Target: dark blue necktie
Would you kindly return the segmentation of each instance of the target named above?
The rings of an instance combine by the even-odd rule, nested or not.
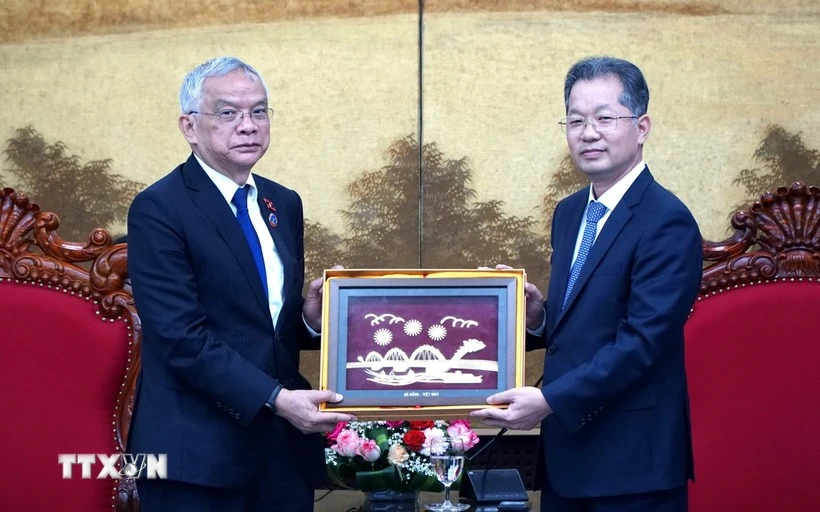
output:
[[[246,185],[236,190],[231,202],[237,209],[236,217],[246,238],[252,253],[259,274],[262,281],[266,296],[268,292],[265,265],[260,242],[257,234],[251,222],[247,205],[248,193],[250,189],[250,185]]]
[[[607,211],[607,207],[597,201],[591,201],[588,206],[586,222],[579,251],[575,261],[571,268],[564,299],[562,305],[562,311],[566,306],[573,287],[579,276],[582,267],[595,240],[597,229],[597,224]]]

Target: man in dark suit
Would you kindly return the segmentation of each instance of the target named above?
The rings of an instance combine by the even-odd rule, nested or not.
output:
[[[683,327],[698,290],[702,266],[701,240],[698,228],[686,206],[654,180],[643,160],[642,149],[652,127],[647,112],[649,91],[641,71],[628,61],[600,56],[577,62],[568,72],[565,83],[566,118],[561,121],[575,165],[590,178],[591,186],[565,198],[556,206],[552,226],[552,269],[546,301],[535,285],[526,284],[528,348],[546,348],[543,388],[526,387],[509,390],[487,398],[490,405],[509,404],[507,409],[489,408],[471,413],[489,425],[519,429],[532,429],[540,423],[547,472],[541,499],[543,512],[685,511],[687,507],[687,480],[694,477],[685,368]]]
[[[269,147],[271,117],[266,86],[255,70],[236,58],[222,57],[204,63],[187,75],[181,88],[179,126],[193,153],[183,164],[139,194],[132,203],[128,218],[129,273],[144,332],[141,375],[129,442],[130,453],[167,454],[167,480],[140,479],[137,483],[143,512],[166,511],[313,511],[314,485],[325,478],[322,432],[331,430],[337,422],[354,419],[346,414],[320,412],[317,405],[324,401],[339,401],[342,397],[331,391],[313,391],[299,371],[299,349],[318,347],[316,333],[321,327],[321,277],[312,283],[306,298],[301,297],[304,277],[302,204],[298,193],[250,172]]]

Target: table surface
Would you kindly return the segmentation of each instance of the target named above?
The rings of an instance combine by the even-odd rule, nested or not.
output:
[[[314,512],[345,512],[358,510],[364,502],[364,495],[361,491],[345,490],[336,490],[332,491],[328,494],[328,490],[317,490],[315,495],[317,500],[315,504]],[[443,500],[443,493],[421,492],[419,499],[420,505],[419,510],[424,511],[424,504]],[[528,491],[531,505],[530,512],[538,512],[540,508],[540,491]],[[451,491],[451,498],[455,501],[458,495],[457,491]]]

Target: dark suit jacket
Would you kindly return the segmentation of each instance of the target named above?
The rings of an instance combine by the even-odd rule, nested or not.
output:
[[[129,443],[130,453],[167,453],[169,479],[216,487],[243,488],[268,460],[259,440],[277,434],[283,443],[297,449],[305,478],[315,483],[325,476],[321,436],[304,436],[294,428],[261,408],[278,381],[288,389],[308,389],[310,384],[299,374],[299,349],[315,347],[302,319],[304,266],[303,255],[303,211],[299,194],[276,183],[255,175],[261,212],[268,213],[263,197],[275,205],[279,226],[269,228],[284,268],[283,304],[276,326],[272,325],[268,304],[249,246],[231,208],[192,155],[186,162],[136,196],[128,215],[128,264],[136,303],[144,331],[141,375]]]
[[[683,327],[698,292],[702,266],[701,237],[691,213],[675,196],[656,183],[646,167],[613,211],[592,247],[565,309],[561,310],[577,236],[589,195],[586,188],[558,203],[552,223],[552,270],[546,302],[546,325],[543,336],[528,338],[528,348],[546,347],[543,394],[554,412],[542,422],[544,453],[550,482],[559,494],[568,497],[595,497],[648,492],[682,486],[693,474],[688,395],[685,377]]]

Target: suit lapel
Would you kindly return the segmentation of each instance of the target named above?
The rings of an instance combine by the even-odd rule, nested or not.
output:
[[[548,318],[558,320],[561,312],[561,305],[569,276],[570,269],[578,232],[589,193],[587,187],[568,198],[567,209],[568,220],[562,221],[563,229],[555,231],[556,238],[553,242],[554,249],[552,266],[553,270],[549,286],[548,303],[549,313]]]
[[[578,277],[572,289],[568,298],[566,306],[562,313],[567,311],[578,296],[595,268],[599,265],[603,257],[611,246],[621,231],[628,220],[632,215],[630,210],[620,203],[610,215],[601,232],[596,239],[589,252]]]
[[[638,177],[609,216],[603,228],[592,246],[585,262],[569,296],[566,306],[562,311],[558,311],[558,315],[555,324],[556,328],[576,299],[580,295],[593,272],[599,265],[629,220],[632,216],[632,207],[638,204],[646,188],[654,179],[646,166]],[[569,272],[568,267],[559,283],[561,291],[561,301],[565,292]],[[575,239],[570,242],[570,251],[574,250]],[[581,206],[582,210],[586,207],[586,198]],[[555,306],[557,311],[560,307],[560,303]],[[579,224],[576,224],[576,237]],[[568,259],[572,257],[571,251]]]
[[[292,275],[292,266],[288,263],[293,261],[290,255],[291,250],[283,228],[278,225],[284,220],[282,216],[286,214],[284,198],[273,187],[269,187],[257,176],[254,178],[258,188],[258,195],[257,199],[259,207],[268,230],[270,233],[283,266],[283,300],[287,297],[289,292],[288,285],[290,282],[289,276]],[[277,222],[277,227],[274,227],[271,221],[271,214],[275,215]],[[266,204],[266,199],[270,201],[270,205]]]
[[[229,205],[192,154],[183,167],[183,177],[191,198],[205,217],[213,224],[236,259],[237,263],[253,291],[254,296],[263,308],[268,311],[268,301],[252,254],[246,238]]]

